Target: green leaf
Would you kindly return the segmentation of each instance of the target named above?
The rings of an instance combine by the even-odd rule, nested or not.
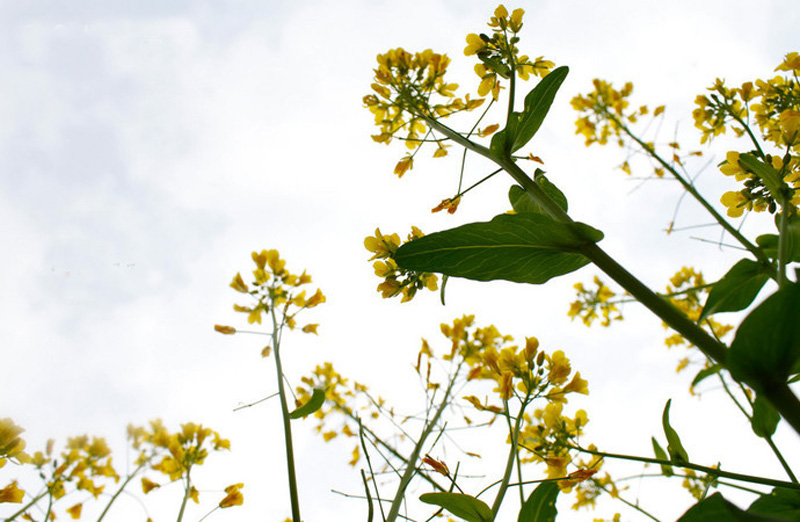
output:
[[[715,313],[737,311],[747,308],[754,300],[769,277],[763,270],[760,264],[748,259],[743,259],[738,262],[727,272],[723,278],[714,284],[700,316],[698,322],[702,321]]]
[[[774,409],[770,403],[759,394],[757,394],[753,406],[753,415],[751,419],[751,425],[754,433],[760,437],[767,438],[774,434],[778,424],[781,418],[779,413]]]
[[[490,149],[497,157],[504,157],[511,154],[527,144],[539,129],[551,106],[558,90],[569,72],[568,67],[562,66],[553,70],[538,83],[528,94],[525,98],[524,109],[521,113],[517,112],[511,113],[504,129],[495,134],[491,140]]]
[[[777,201],[781,201],[781,189],[785,186],[779,173],[772,165],[764,162],[752,154],[740,154],[739,159],[739,163],[748,170],[754,173],[759,177],[770,192],[773,198]]]
[[[653,447],[654,451],[655,457],[660,460],[670,460],[664,450],[659,444],[655,438],[656,437],[651,437]],[[662,464],[660,465],[663,476],[669,477],[673,475],[674,473],[671,466]]]
[[[712,364],[710,367],[700,370],[696,375],[691,384],[692,389],[699,384],[703,380],[710,376],[718,373],[722,370],[722,366],[718,364]]]
[[[481,500],[465,494],[446,492],[437,492],[424,494],[420,496],[420,500],[425,503],[439,506],[445,509],[451,513],[469,522],[491,522],[493,518],[493,514],[491,508]]]
[[[745,512],[725,499],[720,493],[715,493],[696,504],[685,513],[677,522],[714,522],[718,521],[743,522],[760,522],[779,521],[783,519],[766,516],[758,514]]]
[[[290,419],[297,419],[313,413],[320,409],[324,403],[325,397],[325,390],[314,387],[311,398],[308,401],[289,414]]]
[[[800,494],[799,492],[781,488],[774,488],[770,494],[762,495],[751,504],[747,510],[748,513],[778,517],[783,520],[796,521],[800,521]]]
[[[728,364],[734,378],[747,382],[758,392],[762,390],[762,383],[785,383],[788,376],[797,373],[800,360],[800,323],[797,319],[800,308],[800,284],[790,282],[773,294],[752,311],[741,323],[729,351]]]
[[[516,135],[511,146],[511,153],[515,152],[529,142],[539,129],[549,110],[554,100],[555,95],[569,72],[568,67],[562,66],[553,70],[534,87],[525,98],[524,109],[520,119]]]
[[[580,247],[603,238],[602,232],[581,223],[558,222],[542,214],[526,213],[513,215],[505,214],[497,216],[488,222],[466,224],[456,228],[430,234],[402,245],[393,257],[399,266],[407,270],[430,272],[482,281],[496,280],[540,284],[550,279],[577,270],[590,261],[576,251]]]
[[[789,243],[787,250],[788,254],[788,261],[795,262],[800,262],[800,215],[795,215],[789,218],[786,239]],[[756,237],[756,244],[763,250],[765,255],[772,259],[777,259],[778,255],[779,236],[775,234],[766,234]],[[776,214],[775,219],[776,227],[780,230],[780,214]]]
[[[512,185],[509,190],[509,199],[514,210],[518,213],[532,213],[547,214],[542,208],[523,188],[517,185]],[[568,203],[564,194],[553,184],[545,177],[543,171],[536,169],[534,177],[534,180],[541,189],[566,212],[568,211]]]
[[[662,416],[662,424],[668,442],[667,451],[669,455],[669,459],[677,464],[689,462],[689,458],[687,453],[683,447],[677,432],[672,428],[669,422],[669,411],[671,404],[671,399],[669,399],[666,404]]]
[[[518,518],[518,522],[554,522],[558,512],[555,503],[560,490],[556,481],[550,482],[543,482],[534,490],[522,506]]]

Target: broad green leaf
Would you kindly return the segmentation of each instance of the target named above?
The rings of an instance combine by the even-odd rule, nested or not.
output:
[[[756,399],[753,403],[753,418],[749,421],[753,428],[753,432],[760,437],[766,438],[772,436],[781,419],[781,415],[772,406],[760,393],[756,395]]]
[[[743,259],[738,262],[726,273],[724,277],[714,284],[700,316],[698,322],[702,321],[715,313],[737,311],[747,308],[754,300],[769,277],[757,262],[747,259]]]
[[[517,185],[512,185],[509,190],[509,199],[514,210],[518,213],[536,213],[545,214],[541,206],[521,187]],[[534,177],[534,180],[541,189],[566,212],[568,211],[568,204],[565,195],[553,184],[545,177],[543,171],[536,169]]]
[[[669,455],[669,459],[677,464],[689,462],[689,458],[687,453],[683,447],[677,432],[672,428],[669,422],[669,411],[671,404],[671,399],[669,399],[666,404],[662,416],[662,424],[668,442],[667,451]]]
[[[550,482],[543,482],[534,490],[522,506],[518,518],[518,522],[554,522],[558,513],[555,504],[560,490],[556,481]]]
[[[790,490],[781,488],[774,488],[771,493],[762,495],[749,506],[747,510],[748,513],[778,517],[783,520],[796,521],[800,521],[800,492]]]
[[[718,364],[712,364],[710,367],[700,370],[696,375],[691,384],[692,388],[698,385],[702,381],[708,377],[714,375],[718,373],[722,370],[722,366]]]
[[[576,251],[581,246],[602,239],[603,233],[583,224],[558,222],[542,214],[526,213],[522,214],[502,214],[487,222],[466,224],[456,228],[430,234],[402,245],[395,253],[394,259],[401,268],[423,272],[436,272],[446,275],[484,281],[501,279],[506,281],[540,284],[550,279],[577,270],[590,261]]]
[[[714,493],[696,504],[685,513],[677,522],[724,522],[760,522],[779,521],[783,519],[765,516],[758,514],[745,512],[725,499],[720,493]]]
[[[420,500],[425,503],[439,506],[445,509],[451,513],[469,522],[491,522],[493,517],[492,509],[482,501],[469,495],[449,492],[425,493],[420,496]]]
[[[781,188],[785,186],[778,171],[771,165],[764,162],[752,154],[740,154],[739,159],[739,163],[747,169],[755,173],[759,177],[770,192],[772,196],[776,201],[780,201]]]
[[[324,403],[325,397],[325,391],[322,389],[314,388],[311,396],[308,401],[289,414],[291,419],[297,419],[313,413],[320,409]]]
[[[568,67],[562,66],[553,70],[538,83],[528,94],[525,99],[523,111],[510,114],[505,128],[494,135],[491,141],[490,149],[496,156],[501,157],[512,154],[529,142],[539,129],[551,106],[558,90],[569,72]]]
[[[654,451],[655,457],[660,460],[670,460],[663,448],[659,444],[655,438],[656,437],[651,437],[653,447]],[[665,465],[660,465],[663,475],[669,477],[673,475],[674,473],[671,466]]]
[[[790,282],[773,294],[752,311],[742,322],[737,331],[729,352],[728,362],[731,373],[738,380],[744,380],[759,392],[763,383],[785,382],[789,375],[797,373],[800,360],[800,322],[797,317],[800,306],[800,284]]]

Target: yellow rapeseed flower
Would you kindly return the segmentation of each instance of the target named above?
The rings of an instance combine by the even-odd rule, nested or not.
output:
[[[243,483],[238,483],[229,486],[225,488],[226,497],[221,500],[219,504],[219,508],[227,508],[244,504],[243,503],[243,496],[240,490],[244,485]]]

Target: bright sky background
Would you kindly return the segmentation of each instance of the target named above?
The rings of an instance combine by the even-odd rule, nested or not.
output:
[[[405,235],[412,223],[429,232],[488,218],[507,209],[508,179],[496,178],[465,199],[454,217],[429,211],[456,190],[458,153],[439,161],[422,151],[413,170],[400,181],[391,172],[405,148],[372,143],[372,119],[360,100],[369,91],[376,54],[394,47],[445,52],[453,59],[451,80],[474,93],[473,59],[463,56],[466,33],[483,31],[496,3],[473,0],[206,1],[170,0],[139,2],[2,0],[0,6],[0,232],[6,253],[0,262],[0,343],[4,370],[0,386],[0,414],[24,426],[30,450],[41,449],[46,439],[88,433],[103,436],[120,451],[114,462],[123,470],[125,425],[160,417],[175,430],[182,421],[202,422],[232,440],[233,451],[209,459],[210,474],[197,477],[202,491],[245,481],[245,507],[213,515],[215,520],[283,520],[289,513],[277,401],[235,413],[231,409],[275,392],[273,361],[258,356],[264,340],[251,336],[224,337],[212,331],[215,323],[245,326],[245,316],[232,312],[233,301],[245,304],[228,285],[234,273],[251,271],[250,251],[277,247],[292,271],[308,270],[329,300],[306,317],[321,324],[318,336],[288,335],[284,349],[288,375],[296,379],[324,360],[400,405],[419,390],[412,368],[422,335],[437,349],[438,325],[468,312],[518,338],[536,334],[547,352],[562,348],[589,383],[591,396],[576,405],[587,409],[591,421],[585,439],[609,451],[650,454],[650,436],[661,436],[660,415],[666,399],[673,397],[672,416],[694,460],[738,471],[782,477],[773,457],[762,449],[718,389],[709,390],[701,402],[687,394],[689,376],[673,372],[681,352],[667,352],[660,323],[632,304],[624,309],[626,321],[609,330],[588,329],[566,318],[574,281],[591,281],[591,266],[543,287],[450,280],[446,308],[430,293],[407,304],[381,299],[361,241],[376,228]],[[720,239],[717,229],[700,229],[664,235],[680,195],[675,183],[633,181],[616,168],[626,156],[619,148],[586,149],[575,132],[570,97],[589,90],[592,77],[635,82],[634,101],[668,108],[658,139],[700,147],[690,116],[693,99],[719,76],[733,84],[770,74],[786,52],[798,49],[796,1],[552,1],[505,4],[526,9],[522,51],[572,68],[541,131],[527,149],[544,159],[547,174],[569,197],[572,216],[605,231],[604,248],[659,291],[682,264],[703,268],[709,281],[720,277],[738,254],[690,238]],[[351,442],[325,444],[302,423],[295,423],[304,518],[308,521],[365,519],[365,503],[330,493],[331,488],[361,493],[357,471],[347,466]],[[671,520],[691,504],[687,494],[658,492],[663,482],[631,481],[629,495]],[[714,202],[730,185],[711,165],[697,181]],[[169,506],[150,515],[169,521],[178,505],[179,489],[159,491],[153,500]],[[709,222],[688,200],[679,208],[678,227]],[[110,520],[145,520],[141,507],[128,499]],[[595,515],[637,520],[637,514],[617,503]],[[486,164],[474,159],[467,170],[472,182],[488,172]],[[561,505],[564,520],[588,520],[592,515]],[[723,142],[695,167],[722,160]],[[782,427],[778,438],[796,447],[797,437]],[[204,498],[213,505],[222,495],[212,490]],[[744,229],[754,233],[760,220],[752,219]],[[0,484],[12,477],[5,467]]]

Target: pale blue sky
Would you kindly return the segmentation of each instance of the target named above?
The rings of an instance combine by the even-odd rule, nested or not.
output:
[[[214,323],[244,325],[230,307],[238,295],[226,286],[235,272],[250,270],[250,251],[276,247],[297,272],[307,269],[329,297],[313,314],[321,336],[289,336],[286,350],[290,376],[305,374],[313,363],[332,360],[348,375],[377,387],[385,396],[417,386],[410,369],[422,334],[435,340],[439,324],[469,311],[513,336],[537,335],[546,350],[565,349],[593,392],[583,404],[592,420],[589,436],[613,449],[649,452],[649,437],[659,433],[660,410],[668,397],[674,397],[673,417],[711,422],[684,436],[713,453],[704,462],[713,463],[736,445],[714,444],[713,393],[700,403],[686,394],[686,377],[673,375],[678,355],[665,350],[659,323],[631,305],[624,310],[629,320],[610,331],[588,330],[566,318],[572,284],[596,273],[590,267],[545,287],[451,281],[446,309],[430,294],[404,305],[379,299],[362,240],[376,228],[405,234],[412,223],[429,232],[504,212],[508,181],[498,178],[464,202],[454,217],[428,211],[456,189],[457,159],[420,159],[402,181],[390,173],[405,149],[373,144],[371,116],[360,105],[369,88],[375,55],[391,47],[433,48],[451,56],[453,80],[474,93],[473,59],[462,56],[465,34],[482,30],[496,4],[483,1],[269,1],[28,2],[0,1],[0,233],[7,252],[0,263],[0,336],[5,370],[0,386],[0,413],[26,428],[31,450],[50,438],[92,432],[121,447],[125,424],[161,417],[172,427],[189,420],[207,423],[232,440],[234,452],[219,458],[208,488],[246,481],[246,508],[218,515],[218,520],[282,519],[288,515],[276,403],[234,414],[233,406],[266,396],[274,391],[273,368],[259,357],[261,339],[215,335]],[[698,146],[690,115],[692,100],[719,75],[735,83],[770,74],[785,52],[798,49],[794,1],[616,1],[506,3],[526,10],[523,52],[570,66],[571,72],[531,150],[544,159],[549,176],[569,196],[573,215],[605,231],[605,248],[659,289],[682,263],[706,267],[709,280],[719,276],[736,257],[683,235],[663,236],[679,194],[673,185],[658,181],[640,187],[615,168],[625,157],[620,149],[585,149],[574,131],[570,97],[589,88],[592,77],[635,82],[635,100],[668,108],[660,137],[668,142],[676,131],[687,145]],[[298,422],[296,429],[307,521],[362,518],[364,505],[329,493],[330,488],[359,490],[357,473],[346,465],[350,445],[324,445]],[[701,187],[719,195],[730,186],[711,167],[700,179]],[[679,215],[686,225],[707,221],[687,202]],[[776,468],[757,459],[740,470],[773,474]],[[475,160],[467,171],[474,181],[485,173],[485,165]],[[111,520],[142,520],[132,503],[130,516]],[[704,238],[718,239],[717,232],[697,232]],[[747,431],[737,420],[725,428]],[[678,513],[666,502],[666,519]]]

